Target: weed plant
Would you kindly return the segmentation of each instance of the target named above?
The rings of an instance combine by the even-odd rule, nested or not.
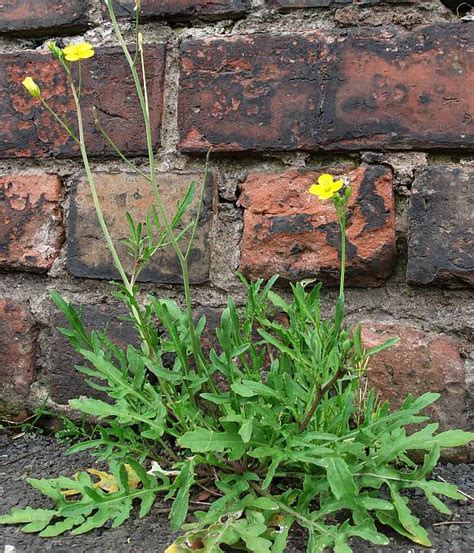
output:
[[[277,278],[249,282],[240,276],[248,297],[240,310],[230,297],[216,331],[215,345],[207,353],[201,345],[207,323],[204,315],[196,321],[192,308],[188,262],[198,224],[205,186],[192,183],[172,215],[165,209],[158,184],[147,93],[143,41],[137,17],[135,46],[127,47],[110,2],[106,0],[115,34],[130,67],[141,108],[148,147],[148,170],[138,167],[122,153],[96,117],[96,126],[125,165],[148,182],[156,200],[143,222],[124,212],[130,231],[125,243],[134,269],[128,274],[109,232],[99,201],[85,142],[81,105],[81,65],[95,53],[90,43],[71,45],[62,50],[52,42],[49,49],[64,68],[77,109],[76,125],[61,119],[43,98],[40,87],[28,76],[23,83],[32,96],[50,111],[79,147],[101,229],[121,281],[112,283],[112,295],[121,301],[137,334],[138,344],[121,348],[103,331],[90,331],[84,326],[80,311],[55,292],[51,297],[67,319],[68,327],[60,329],[84,361],[78,368],[92,388],[108,399],[83,398],[70,400],[71,407],[98,421],[94,438],[72,445],[70,454],[87,449],[109,464],[109,473],[91,470],[70,477],[27,480],[55,503],[52,509],[15,508],[0,519],[3,524],[24,524],[22,529],[48,538],[70,530],[75,536],[106,525],[119,526],[137,509],[139,518],[148,514],[156,501],[170,502],[169,519],[172,530],[183,529],[179,538],[167,548],[167,553],[195,551],[214,553],[232,548],[257,553],[283,553],[292,526],[303,526],[308,536],[307,552],[314,553],[333,548],[338,553],[350,552],[350,538],[357,537],[381,546],[390,543],[384,532],[387,526],[420,545],[430,546],[429,535],[412,512],[405,491],[418,488],[441,514],[451,513],[440,497],[464,500],[454,485],[428,479],[443,449],[465,445],[474,435],[457,429],[438,433],[438,425],[420,413],[440,396],[429,392],[417,398],[410,396],[394,411],[366,386],[364,375],[371,357],[395,341],[367,350],[362,344],[360,324],[348,329],[344,324],[344,293],[346,208],[351,191],[342,181],[325,174],[308,192],[333,203],[341,231],[339,295],[333,318],[321,317],[320,285],[310,281],[291,284],[290,300],[273,289]],[[171,246],[181,267],[184,303],[149,295],[143,300],[138,282],[141,273],[157,250]],[[189,514],[189,498],[204,490],[212,500],[208,509]],[[199,204],[192,223],[185,225],[182,220],[197,196]],[[424,451],[424,461],[418,466],[409,454]]]

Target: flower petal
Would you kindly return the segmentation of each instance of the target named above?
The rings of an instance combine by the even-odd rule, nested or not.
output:
[[[330,174],[323,174],[319,176],[318,180],[318,184],[322,185],[323,186],[330,186],[333,184],[334,180],[332,175]]]
[[[309,192],[310,194],[318,196],[321,192],[323,187],[321,185],[317,184],[314,184],[310,187]]]
[[[340,190],[342,188],[343,184],[343,180],[337,180],[339,181],[335,181],[332,186],[332,189],[334,192]]]

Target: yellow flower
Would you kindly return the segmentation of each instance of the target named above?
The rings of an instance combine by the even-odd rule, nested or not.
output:
[[[343,185],[343,180],[339,180],[335,181],[333,176],[329,174],[322,174],[318,179],[318,184],[315,184],[310,187],[309,192],[310,193],[317,196],[321,199],[329,199],[333,197],[337,191],[341,189]]]
[[[84,42],[73,44],[64,47],[63,51],[66,60],[72,62],[78,61],[90,58],[94,56],[94,50],[91,44]]]
[[[27,90],[32,97],[37,98],[41,96],[41,92],[39,87],[32,78],[28,76],[22,82],[23,85]]]

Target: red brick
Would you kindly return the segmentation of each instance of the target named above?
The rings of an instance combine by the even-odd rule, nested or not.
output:
[[[21,53],[0,55],[0,119],[2,123],[2,132],[0,136],[0,158],[15,157],[43,157],[49,155],[70,156],[79,154],[78,147],[40,104],[39,100],[31,98],[20,83],[26,75],[32,76],[41,87],[44,98],[66,119],[75,122],[75,108],[62,70],[57,62],[49,55],[26,51]],[[116,48],[98,49],[96,57],[83,63],[83,87],[82,100],[87,147],[92,156],[111,152],[95,128],[92,115],[92,107],[96,106],[99,119],[104,127],[122,150],[131,154],[145,154],[146,149],[141,112],[128,66],[121,52]],[[153,44],[146,53],[152,126],[155,147],[159,145],[163,99],[163,85],[165,58],[165,46]]]
[[[114,278],[118,276],[100,230],[87,181],[83,179],[73,191],[69,218],[68,249],[67,254],[69,271],[74,275],[91,278]],[[142,177],[127,173],[95,173],[95,179],[99,196],[111,235],[127,269],[131,269],[131,259],[121,240],[128,236],[128,227],[125,217],[125,211],[130,212],[135,219],[144,223],[154,201],[154,197],[149,183]],[[190,276],[193,283],[201,283],[208,281],[210,264],[210,251],[209,240],[213,219],[213,208],[216,194],[213,176],[208,179],[205,202],[201,212],[201,217],[194,246],[190,256]],[[140,280],[164,283],[181,283],[181,272],[178,261],[171,246],[157,252],[149,266],[141,273]],[[175,214],[177,201],[183,197],[191,181],[202,182],[203,173],[183,174],[164,173],[159,175],[162,197],[169,214]],[[190,222],[196,206],[196,201],[183,219],[183,224]]]
[[[35,362],[37,333],[34,321],[27,305],[8,298],[0,298],[0,389],[9,390],[26,394],[30,384],[35,380]]]
[[[331,75],[325,87],[326,98],[332,99],[323,110],[324,145],[326,149],[356,149],[368,147],[437,149],[457,147],[468,148],[474,146],[474,122],[469,114],[474,112],[474,97],[470,92],[474,86],[474,59],[470,51],[474,36],[474,25],[451,24],[416,28],[410,32],[387,30],[356,31],[333,44],[327,59]]]
[[[400,337],[400,341],[394,346],[374,356],[369,363],[368,377],[370,385],[379,391],[383,399],[389,400],[393,408],[397,408],[409,393],[418,396],[426,392],[436,392],[441,394],[440,399],[426,410],[435,422],[439,422],[442,428],[466,428],[468,424],[468,390],[465,366],[460,354],[461,343],[450,337],[428,333],[414,327],[379,323],[363,323],[363,342],[367,348],[375,346],[394,336]]]
[[[208,39],[185,41],[181,49],[181,71],[178,114],[181,140],[180,145],[184,151],[206,152],[211,144],[215,151],[291,150],[301,148],[311,130],[310,121],[318,119],[321,100],[321,33],[282,34],[260,33],[243,37],[236,36],[223,39]]]
[[[45,271],[49,269],[57,256],[63,240],[62,216],[59,204],[61,192],[61,183],[57,176],[41,173],[6,176],[0,176],[0,214],[3,224],[0,228],[0,267],[17,269]]]
[[[87,0],[2,0],[0,4],[0,33],[12,33],[33,36],[43,36],[54,29],[54,34],[66,34],[84,30],[87,26]]]
[[[176,18],[203,17],[208,18],[234,16],[243,15],[250,7],[250,0],[141,0],[141,16],[144,18],[161,17],[166,18]],[[135,0],[113,0],[114,13],[119,17],[135,17],[134,8],[136,4]]]
[[[451,168],[444,166],[430,166],[418,173],[412,187],[411,203],[409,211],[410,229],[408,253],[407,279],[410,283],[421,285],[434,284],[452,287],[465,287],[474,285],[474,221],[472,199],[472,192],[474,185],[474,170],[466,168]]]
[[[180,148],[187,152],[205,152],[212,144],[214,151],[229,152],[280,150],[351,150],[365,148],[390,149],[416,149],[472,148],[474,144],[474,122],[469,114],[474,112],[474,58],[469,50],[474,38],[474,23],[455,23],[421,27],[411,31],[361,28],[343,32],[317,31],[290,33],[258,33],[245,36],[185,41],[182,46],[179,103]]]
[[[281,174],[256,173],[249,176],[242,186],[242,192],[239,201],[244,208],[244,229],[241,247],[241,271],[252,278],[262,277],[267,278],[276,273],[287,279],[294,280],[315,276],[329,284],[337,284],[340,265],[339,255],[340,234],[333,203],[319,200],[307,191],[322,172],[305,170],[294,170]],[[349,203],[347,237],[347,280],[349,285],[378,285],[393,272],[396,255],[394,199],[392,189],[392,172],[384,166],[362,166],[355,170],[343,172],[352,185],[353,193]],[[341,177],[341,169],[334,168],[328,171]]]

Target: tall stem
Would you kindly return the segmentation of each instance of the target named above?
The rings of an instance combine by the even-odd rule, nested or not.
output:
[[[131,290],[129,281],[112,240],[105,220],[98,196],[94,178],[90,166],[84,139],[84,134],[82,112],[78,96],[73,82],[71,80],[71,87],[77,111],[77,117],[79,133],[79,143],[81,155],[92,195],[94,206],[101,229],[113,259],[114,264],[118,271],[122,280],[128,291]]]
[[[345,207],[345,203],[338,208],[338,214],[339,222],[341,233],[341,264],[340,277],[339,296],[344,296],[345,276],[346,254],[346,224]]]
[[[85,144],[85,140],[82,113],[79,97],[74,82],[70,76],[70,83],[71,89],[76,106],[78,127],[79,131],[79,144],[82,158],[92,196],[94,206],[100,226],[113,260],[115,266],[119,273],[121,279],[129,294],[133,296],[133,286],[127,276],[111,237],[105,220],[98,195],[94,177],[91,169]],[[142,324],[142,318],[141,314],[136,307],[132,306],[132,314],[137,324],[137,328],[140,334],[146,353],[150,354],[150,346],[146,337],[141,330]]]
[[[140,80],[136,65],[137,56],[133,59],[126,44],[117,22],[111,3],[107,2],[109,13],[117,39],[128,62],[137,93],[143,116],[146,136],[147,147],[150,169],[150,182],[161,219],[164,223],[168,237],[177,256],[182,273],[185,301],[194,359],[197,366],[200,366],[209,377],[210,388],[215,388],[203,359],[201,348],[197,338],[193,319],[191,293],[189,278],[189,269],[187,259],[187,255],[183,254],[174,234],[158,188],[150,118],[143,48],[140,35],[138,37],[137,44],[141,64],[142,80]]]

